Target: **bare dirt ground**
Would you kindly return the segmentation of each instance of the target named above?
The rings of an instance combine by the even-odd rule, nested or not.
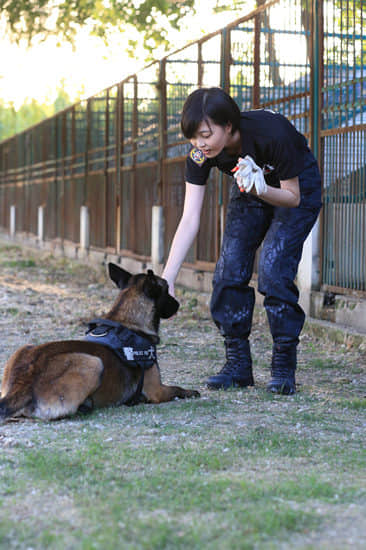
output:
[[[255,370],[256,387],[243,391],[209,392],[203,381],[222,366],[223,352],[221,338],[209,318],[207,306],[208,296],[178,288],[181,307],[179,314],[162,325],[159,352],[163,381],[197,388],[202,394],[202,400],[214,403],[214,411],[206,416],[207,428],[220,426],[223,432],[227,429],[241,430],[254,425],[265,434],[270,431],[274,420],[286,426],[289,436],[334,443],[334,447],[355,444],[357,449],[364,436],[365,423],[364,408],[366,393],[366,352],[362,346],[356,347],[346,341],[340,344],[333,342],[325,336],[315,337],[311,331],[305,330],[301,340],[297,380],[299,392],[295,398],[267,398],[264,389],[269,377],[271,341],[264,312],[260,307],[257,311],[251,339]],[[0,325],[1,331],[0,376],[6,360],[17,348],[27,343],[40,343],[49,340],[83,338],[87,321],[108,310],[117,292],[112,283],[106,280],[104,268],[96,269],[65,259],[55,259],[47,253],[16,247],[0,241]],[[353,502],[346,501],[341,511],[337,510],[334,502],[318,504],[317,513],[323,517],[322,530],[310,532],[304,537],[300,534],[276,547],[285,548],[363,548],[366,543],[366,533],[364,525],[365,500]],[[0,426],[0,452],[15,449],[20,445],[32,447],[39,436],[39,424],[30,421]],[[66,420],[45,428],[45,437],[50,437],[50,433],[68,429]],[[273,474],[273,460],[270,466],[263,457],[261,476],[270,479]],[[33,498],[28,494],[28,504],[31,508],[45,506],[44,498],[37,501],[37,489]],[[61,496],[57,501],[60,513],[67,513],[71,503],[61,501]],[[342,483],[355,482],[350,471],[343,470]],[[329,467],[329,480],[336,480],[338,473]],[[289,465],[279,459],[275,467],[287,469]],[[364,472],[359,481],[361,490],[366,488]],[[337,429],[329,429],[332,421],[338,421]],[[53,499],[51,494],[47,506],[53,507]],[[301,459],[297,458],[296,467],[301,467]],[[249,465],[253,474],[258,466]],[[220,436],[213,430],[212,440]],[[196,418],[197,426],[204,420]],[[305,506],[313,507],[310,500]],[[311,464],[311,456],[305,460]]]
[[[36,344],[49,340],[83,337],[88,320],[106,312],[111,305],[118,291],[107,278],[105,269],[101,266],[93,267],[65,258],[54,258],[49,253],[34,249],[12,246],[0,240],[0,322],[4,335],[0,352],[0,374],[5,359],[20,346],[26,343]],[[208,308],[209,294],[177,288],[177,296],[181,303],[180,313],[171,320],[164,321],[161,328],[162,343],[159,349],[168,351],[162,366],[169,361],[170,353],[183,359],[183,365],[175,360],[174,367],[166,372],[167,378],[179,378],[181,368],[184,375],[200,386],[200,391],[205,391],[204,379],[222,366],[223,354],[222,340],[210,319]],[[319,337],[305,327],[301,339],[299,350],[297,381],[299,389],[305,384],[310,392],[325,396],[329,391],[329,386],[318,382],[332,381],[332,396],[365,397],[366,373],[364,369],[366,362],[366,334],[363,344],[354,346],[352,338],[345,337],[343,342],[337,342],[323,334]],[[263,388],[268,379],[271,353],[271,340],[264,311],[260,306],[255,313],[251,341],[252,352],[256,366],[256,382]],[[332,377],[332,370],[336,366],[343,366],[341,376]],[[188,369],[184,357],[195,360],[195,365]]]

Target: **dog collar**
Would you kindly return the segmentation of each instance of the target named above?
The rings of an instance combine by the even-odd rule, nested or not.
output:
[[[132,366],[139,366],[146,370],[153,366],[157,361],[156,346],[147,338],[131,330],[119,323],[110,320],[98,318],[93,320],[88,323],[88,329],[86,333],[85,340],[101,344],[108,347],[113,350],[122,361]]]

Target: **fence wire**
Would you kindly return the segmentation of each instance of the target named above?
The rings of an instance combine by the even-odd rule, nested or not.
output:
[[[322,286],[328,289],[366,291],[365,257],[366,179],[366,56],[365,3],[361,0],[258,0],[258,9],[225,27],[150,65],[139,72],[0,144],[0,225],[9,228],[10,206],[16,205],[16,230],[37,234],[37,213],[39,206],[44,206],[46,214],[45,238],[78,243],[80,206],[88,205],[91,215],[91,246],[146,258],[150,257],[151,207],[155,204],[163,204],[165,221],[165,250],[168,250],[182,209],[184,197],[184,160],[189,146],[180,131],[180,114],[187,95],[199,86],[221,86],[234,97],[241,109],[268,108],[283,112],[308,139],[319,160],[323,176]],[[210,177],[199,236],[186,260],[198,268],[213,269],[219,250],[230,183],[228,178],[213,172]]]

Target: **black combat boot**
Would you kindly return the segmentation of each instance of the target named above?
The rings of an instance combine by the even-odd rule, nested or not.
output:
[[[237,338],[225,337],[226,363],[219,373],[208,378],[207,385],[209,389],[227,389],[230,387],[244,387],[254,385],[254,382],[252,372],[252,364],[249,341],[247,339]]]
[[[270,392],[279,394],[290,395],[296,393],[295,377],[296,363],[296,345],[293,343],[283,343],[281,344],[277,343],[273,344],[271,372],[271,379],[267,386],[267,391]]]

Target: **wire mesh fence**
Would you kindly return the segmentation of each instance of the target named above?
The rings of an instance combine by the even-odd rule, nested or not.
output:
[[[184,162],[189,146],[180,131],[180,114],[187,95],[199,86],[221,86],[233,96],[241,109],[266,108],[281,111],[306,136],[319,160],[323,176],[322,284],[326,288],[366,291],[365,258],[366,176],[366,67],[366,7],[362,0],[257,0],[258,8],[224,28],[170,54],[117,84],[79,103],[0,144],[0,225],[9,228],[10,205],[17,205],[16,230],[37,234],[37,208],[44,205],[47,219],[44,238],[79,242],[81,205],[89,206],[91,226],[90,246],[146,258],[150,257],[151,210],[154,203],[164,206],[165,229],[164,239],[167,252],[182,210],[184,197]],[[187,259],[198,268],[213,269],[219,250],[231,178],[212,172],[209,179],[199,236]]]
[[[346,0],[342,4],[326,2],[323,8],[324,31],[323,50],[324,54],[323,61],[322,112],[320,133],[324,184],[323,198],[324,202],[323,215],[324,222],[323,241],[323,284],[330,289],[345,288],[362,291],[366,290],[366,92],[366,7],[363,1]]]

